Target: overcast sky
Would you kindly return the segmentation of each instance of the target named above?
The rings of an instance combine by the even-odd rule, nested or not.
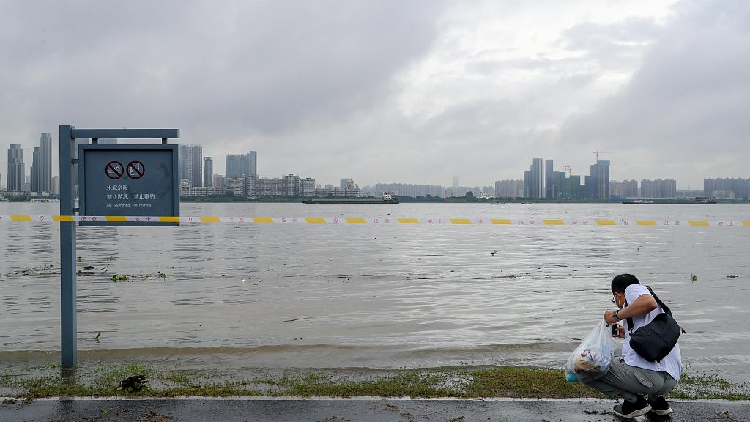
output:
[[[750,2],[735,0],[659,1],[655,0],[475,1],[402,0],[138,1],[0,1],[0,136],[2,185],[6,183],[6,153],[9,143],[23,143],[27,173],[41,132],[53,132],[53,174],[57,174],[57,132],[59,124],[72,124],[80,128],[160,127],[181,129],[181,143],[203,144],[205,156],[214,156],[214,172],[224,173],[224,155],[257,150],[259,175],[272,178],[291,173],[333,184],[348,176],[361,185],[395,182],[451,185],[454,174],[464,186],[491,185],[496,179],[521,178],[533,157],[554,158],[557,171],[570,164],[575,174],[587,174],[596,150],[612,162],[611,179],[676,178],[679,188],[702,188],[703,177],[750,177]]]

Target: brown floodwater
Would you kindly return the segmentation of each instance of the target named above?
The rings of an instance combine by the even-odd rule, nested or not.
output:
[[[668,303],[687,332],[680,340],[684,361],[693,369],[716,372],[730,379],[750,381],[750,257],[750,227],[563,227],[376,225],[241,225],[221,223],[164,227],[78,227],[78,317],[79,347],[84,356],[107,358],[180,356],[199,367],[202,361],[228,368],[239,366],[327,368],[385,368],[507,364],[561,367],[568,354],[612,305],[609,281],[618,273],[634,273]],[[55,355],[60,346],[59,226],[55,223],[1,223],[0,228],[0,362]],[[181,215],[300,217],[428,217],[697,219],[750,220],[750,205],[493,204],[306,205],[302,204],[182,204]],[[55,214],[58,204],[0,203],[0,214]],[[113,282],[113,274],[127,274],[128,281]]]

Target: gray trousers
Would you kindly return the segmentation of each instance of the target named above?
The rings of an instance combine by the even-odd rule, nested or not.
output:
[[[612,361],[608,372],[603,376],[593,381],[584,383],[587,385],[599,391],[610,398],[616,398],[619,392],[623,390],[635,394],[648,394],[648,399],[653,401],[672,390],[678,383],[666,371],[655,371],[627,365],[622,357],[615,357]]]

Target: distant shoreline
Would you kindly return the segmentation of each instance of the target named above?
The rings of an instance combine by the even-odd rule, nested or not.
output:
[[[473,203],[480,204],[621,204],[622,200],[574,199],[567,200],[559,199],[552,200],[538,199],[506,199],[502,198],[498,199],[484,199],[474,198],[468,199],[464,197],[450,198],[436,198],[438,199],[426,198],[398,197],[400,203],[457,204],[469,204]],[[219,198],[199,197],[199,199],[194,197],[181,197],[181,203],[302,203],[303,198],[258,198],[254,199],[246,198],[239,198],[235,199],[224,197]],[[714,205],[712,204],[699,204],[691,200],[684,200],[677,199],[673,200],[662,200],[657,204],[646,204],[649,205]],[[716,200],[717,204],[750,204],[749,200]]]
[[[621,204],[622,199],[601,200],[597,199],[548,199],[512,198],[498,198],[482,199],[474,197],[458,197],[448,198],[430,197],[432,198],[399,196],[400,203],[456,204],[585,204]],[[299,203],[311,197],[276,197],[254,198],[223,196],[215,196],[211,197],[180,197],[180,203]],[[712,204],[700,204],[691,199],[661,199],[655,204],[634,204],[637,205],[714,205]],[[732,200],[716,199],[716,204],[750,204],[750,200]],[[4,202],[37,202],[31,200],[39,198],[21,197],[6,197]],[[38,202],[57,202],[53,200]]]

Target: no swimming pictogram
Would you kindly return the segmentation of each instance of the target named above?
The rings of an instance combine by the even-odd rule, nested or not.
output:
[[[142,162],[138,161],[131,161],[127,166],[127,173],[129,178],[134,179],[139,179],[144,176],[145,172],[145,166]]]
[[[123,164],[118,161],[110,161],[105,167],[105,173],[108,178],[113,179],[120,179],[124,172]]]

